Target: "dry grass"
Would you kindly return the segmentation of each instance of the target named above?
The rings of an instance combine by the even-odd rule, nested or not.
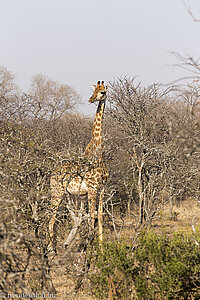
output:
[[[200,224],[200,203],[193,199],[188,199],[184,201],[179,205],[175,205],[173,208],[173,215],[171,218],[170,213],[170,206],[168,205],[162,210],[159,213],[157,217],[154,221],[153,224],[156,229],[157,227],[157,230],[161,229],[165,229],[168,233],[179,232],[181,231],[186,232],[189,230],[192,230],[192,226],[194,226],[194,228],[198,227]]]

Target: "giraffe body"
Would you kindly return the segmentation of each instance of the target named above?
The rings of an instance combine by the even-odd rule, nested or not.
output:
[[[54,227],[57,211],[62,199],[66,192],[72,195],[82,196],[87,195],[88,197],[89,210],[92,227],[94,227],[95,215],[95,208],[98,189],[100,189],[99,207],[98,212],[99,235],[99,239],[102,240],[102,226],[103,196],[103,187],[108,177],[108,171],[104,163],[103,156],[102,126],[103,115],[105,106],[107,87],[104,86],[104,82],[98,82],[96,86],[93,86],[94,90],[93,94],[89,101],[91,103],[98,101],[99,102],[92,130],[92,139],[86,148],[82,159],[79,164],[68,164],[56,172],[51,177],[50,183],[51,189],[51,203],[53,214],[49,223],[49,230],[50,238],[53,239],[54,233]]]

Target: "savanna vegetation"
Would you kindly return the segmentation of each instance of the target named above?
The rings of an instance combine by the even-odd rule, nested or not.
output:
[[[171,85],[166,88],[156,83],[145,87],[134,78],[124,77],[109,83],[107,103],[104,119],[104,143],[105,159],[110,175],[105,189],[104,206],[104,241],[99,249],[97,235],[91,236],[84,218],[78,228],[76,237],[67,249],[62,246],[73,227],[73,221],[66,207],[65,198],[57,214],[57,254],[52,255],[48,251],[49,236],[48,222],[52,212],[50,204],[50,177],[54,168],[67,160],[72,160],[78,163],[83,152],[90,140],[93,121],[93,117],[87,117],[75,111],[81,99],[74,89],[67,85],[62,85],[40,74],[33,78],[28,93],[22,92],[16,84],[14,76],[5,68],[1,67],[0,72],[0,213],[0,293],[2,297],[15,294],[15,298],[22,293],[30,295],[46,293],[61,299],[200,299],[200,233],[198,228],[200,221],[200,87],[198,78],[183,85]]]

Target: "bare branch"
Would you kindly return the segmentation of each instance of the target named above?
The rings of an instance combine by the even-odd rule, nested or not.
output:
[[[200,19],[196,18],[193,13],[191,8],[188,4],[187,5],[185,0],[184,0],[183,1],[184,5],[186,9],[186,10],[191,17],[194,22],[200,22]]]

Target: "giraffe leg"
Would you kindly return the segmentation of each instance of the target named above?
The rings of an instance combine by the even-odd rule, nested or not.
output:
[[[54,246],[55,238],[55,231],[54,233],[56,217],[58,209],[62,200],[62,198],[64,194],[64,190],[62,185],[60,181],[58,176],[52,176],[50,181],[51,191],[51,206],[52,212],[53,212],[49,222],[49,235],[50,239],[49,250],[51,250],[55,248]]]
[[[103,220],[103,203],[104,191],[104,187],[103,187],[100,193],[99,199],[98,212],[98,226],[99,238],[100,244],[103,240],[103,224],[102,226]]]
[[[53,211],[53,213],[49,222],[49,235],[51,240],[53,240],[54,236],[54,228],[57,212],[61,202],[62,197],[61,199],[59,198],[54,198],[51,204],[51,208]]]
[[[90,224],[92,229],[94,229],[95,219],[95,211],[96,197],[96,193],[93,192],[93,193],[88,194],[89,209],[90,219]]]

